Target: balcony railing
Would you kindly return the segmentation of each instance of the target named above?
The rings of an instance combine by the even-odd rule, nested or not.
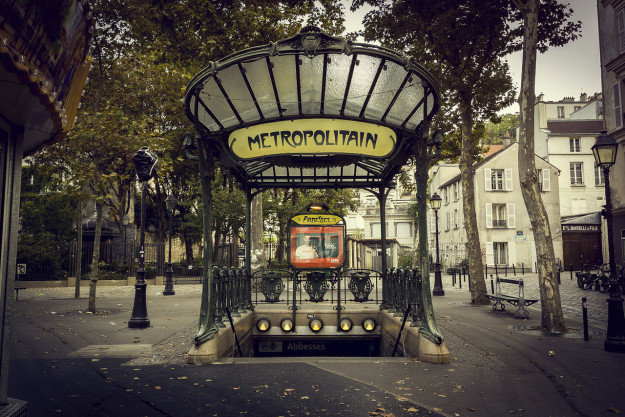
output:
[[[493,228],[506,228],[506,220],[504,220],[494,219],[492,223],[493,224]]]

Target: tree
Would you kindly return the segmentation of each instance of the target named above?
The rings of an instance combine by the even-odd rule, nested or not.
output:
[[[513,0],[514,4],[520,11],[523,17],[524,34],[523,39],[523,47],[521,93],[519,97],[520,115],[520,126],[518,159],[519,171],[522,193],[528,212],[536,245],[538,274],[541,299],[541,325],[550,332],[562,332],[566,331],[561,305],[557,275],[557,267],[548,217],[538,187],[538,177],[535,164],[534,141],[534,114],[535,92],[536,59],[539,46],[538,30],[541,13],[539,0]],[[554,46],[562,45],[567,40],[555,38],[550,44]],[[573,10],[569,9],[565,16],[569,17]],[[547,47],[543,43],[542,50]]]
[[[511,138],[514,138],[516,130],[519,126],[519,113],[512,114],[504,114],[486,122],[485,129],[485,134],[483,140],[483,144],[501,144],[503,139],[506,134],[509,134]]]
[[[508,0],[496,0],[486,3],[480,0],[443,0],[434,2],[425,0],[353,0],[352,10],[367,3],[377,7],[365,15],[365,40],[381,40],[385,45],[402,50],[415,57],[433,74],[440,84],[444,99],[443,106],[436,122],[447,133],[455,131],[460,133],[461,143],[460,165],[468,259],[471,279],[472,304],[488,304],[475,207],[474,177],[473,169],[478,160],[475,152],[483,135],[484,122],[496,119],[496,112],[513,103],[514,94],[507,64],[504,59],[506,55],[520,48],[523,31],[521,16]],[[540,4],[546,10],[539,24],[539,41],[543,43],[554,42],[565,43],[574,38],[579,28],[569,22],[565,7],[552,0],[546,0]]]

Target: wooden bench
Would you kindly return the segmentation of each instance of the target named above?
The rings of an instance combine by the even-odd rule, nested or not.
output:
[[[529,318],[529,312],[524,308],[537,302],[537,299],[526,299],[524,295],[524,286],[523,279],[510,279],[497,277],[493,294],[487,294],[488,297],[496,303],[493,306],[493,310],[505,311],[505,306],[504,301],[518,307],[515,313],[515,318]],[[517,296],[502,293],[501,284],[514,284],[518,289]],[[491,284],[493,279],[491,274]]]

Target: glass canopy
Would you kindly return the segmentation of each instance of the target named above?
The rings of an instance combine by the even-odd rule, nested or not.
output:
[[[345,188],[387,185],[413,152],[410,146],[417,140],[427,140],[427,123],[438,110],[440,98],[438,87],[429,73],[412,59],[380,46],[352,42],[329,36],[310,26],[294,37],[264,46],[246,49],[211,64],[197,75],[188,85],[184,100],[186,114],[196,125],[207,145],[216,150],[223,164],[230,169],[238,180],[254,188],[285,187],[320,188],[336,187]],[[265,130],[251,128],[260,125],[268,126]]]

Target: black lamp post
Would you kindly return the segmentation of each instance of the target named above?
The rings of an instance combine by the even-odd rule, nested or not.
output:
[[[128,323],[128,328],[146,328],[150,326],[150,321],[147,314],[145,274],[145,233],[146,211],[145,198],[147,191],[147,182],[155,174],[158,158],[146,146],[135,153],[132,159],[134,164],[137,175],[142,184],[141,203],[141,211],[140,248],[139,267],[136,274],[135,295],[133,309],[131,317]]]
[[[174,195],[170,194],[166,200],[166,206],[170,213],[169,220],[169,246],[168,261],[168,265],[166,273],[166,277],[165,288],[162,295],[175,295],[175,292],[173,288],[173,271],[171,259],[172,240],[173,226],[173,219],[177,201]]]
[[[605,192],[606,196],[605,215],[607,225],[609,265],[610,269],[608,308],[608,317],[607,336],[603,346],[606,351],[614,352],[625,353],[625,320],[623,308],[623,300],[620,293],[615,260],[612,221],[611,192],[610,188],[609,171],[611,167],[615,162],[618,148],[618,144],[611,135],[607,134],[607,131],[602,131],[597,138],[595,143],[592,148],[596,163],[602,168],[605,180]]]
[[[442,285],[441,272],[440,268],[439,245],[438,215],[438,210],[440,209],[442,201],[441,197],[435,192],[430,199],[430,207],[434,210],[435,214],[435,223],[436,245],[436,253],[435,276],[435,280],[434,284],[433,295],[438,296],[444,296],[444,291]]]

